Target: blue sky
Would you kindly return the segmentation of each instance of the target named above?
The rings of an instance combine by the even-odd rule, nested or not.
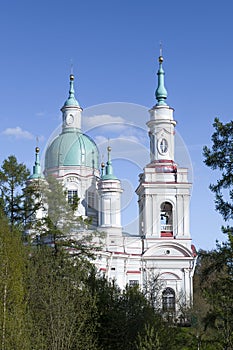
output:
[[[30,169],[33,165],[36,135],[40,140],[40,146],[43,150],[50,135],[59,124],[61,119],[60,109],[67,96],[71,59],[74,66],[76,93],[81,106],[85,109],[96,105],[114,102],[136,104],[148,109],[155,104],[154,92],[157,84],[156,74],[158,67],[159,42],[163,42],[164,67],[166,74],[166,87],[168,91],[168,104],[175,109],[175,118],[178,122],[177,129],[189,151],[193,169],[193,189],[191,201],[191,233],[197,248],[212,249],[215,245],[215,239],[225,239],[220,232],[221,220],[220,215],[214,211],[214,199],[208,188],[209,184],[216,179],[216,175],[203,164],[202,151],[203,145],[210,145],[213,118],[217,116],[225,123],[232,118],[233,46],[232,38],[233,28],[232,14],[233,10],[232,0],[217,2],[208,0],[184,1],[168,0],[164,2],[155,0],[135,1],[131,0],[105,1],[52,0],[28,1],[8,0],[0,3],[0,40],[1,44],[0,67],[1,118],[0,133],[0,158],[1,162],[11,154],[15,154],[19,161],[25,162]],[[144,126],[149,116],[143,114],[139,124]],[[132,184],[139,176],[136,172]]]

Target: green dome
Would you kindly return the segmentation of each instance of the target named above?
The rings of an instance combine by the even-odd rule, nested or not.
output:
[[[45,158],[45,170],[56,167],[65,166],[84,166],[93,168],[98,169],[99,164],[98,155],[98,149],[94,141],[86,135],[75,129],[63,132],[57,137],[56,137],[48,147],[46,151]]]

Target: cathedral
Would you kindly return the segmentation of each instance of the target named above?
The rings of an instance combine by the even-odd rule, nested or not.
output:
[[[121,223],[121,196],[123,191],[120,179],[115,176],[111,158],[111,147],[108,145],[108,158],[106,163],[99,163],[99,151],[94,141],[87,135],[82,132],[81,122],[82,116],[82,109],[76,99],[74,88],[74,76],[70,74],[70,85],[68,98],[61,109],[62,115],[62,132],[48,144],[45,154],[44,175],[40,171],[39,149],[36,149],[36,159],[30,181],[37,179],[44,176],[52,175],[62,182],[66,190],[68,203],[72,203],[74,198],[80,198],[77,214],[81,216],[91,218],[89,230],[104,233],[103,245],[96,255],[94,263],[98,271],[109,280],[115,280],[118,286],[123,289],[127,285],[139,285],[142,290],[153,281],[159,285],[160,307],[166,310],[175,310],[179,301],[186,305],[191,305],[192,301],[193,287],[192,283],[196,257],[196,252],[191,240],[189,217],[189,208],[191,184],[188,179],[188,168],[180,167],[175,161],[175,130],[176,122],[173,117],[174,110],[166,103],[167,93],[164,82],[163,57],[159,56],[158,83],[155,94],[157,102],[150,110],[147,123],[150,146],[150,163],[144,165],[144,170],[139,176],[138,186],[135,190],[138,197],[138,231],[133,235],[123,231]]]

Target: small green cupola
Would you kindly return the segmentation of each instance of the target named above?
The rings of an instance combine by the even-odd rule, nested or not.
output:
[[[82,109],[79,105],[78,101],[76,100],[74,86],[74,76],[72,73],[70,76],[70,83],[69,94],[68,98],[61,109],[62,113],[62,117],[63,121],[62,126],[64,132],[69,132],[74,130],[75,129],[81,130],[81,117]]]
[[[69,94],[68,98],[65,102],[62,108],[62,109],[66,107],[79,107],[79,104],[75,97],[74,82],[74,75],[72,74],[70,74],[70,83]]]
[[[33,167],[33,174],[28,178],[31,179],[39,179],[44,177],[42,173],[41,172],[41,168],[39,154],[40,150],[39,147],[36,147],[35,150],[35,165]]]
[[[111,147],[109,146],[107,147],[108,155],[108,159],[105,165],[102,161],[101,166],[101,177],[99,182],[98,180],[99,206],[99,220],[98,224],[102,231],[106,232],[106,236],[109,241],[113,240],[111,244],[115,245],[115,239],[122,236],[121,215],[121,194],[123,191],[121,187],[121,181],[114,175],[113,170],[111,159]]]
[[[158,77],[158,86],[155,93],[156,98],[158,102],[157,102],[156,106],[165,106],[167,105],[165,101],[167,97],[167,91],[164,84],[164,77],[165,73],[162,66],[163,61],[163,57],[161,54],[159,57],[159,69],[157,73]]]
[[[105,171],[105,175],[104,173],[104,169],[103,162],[101,165],[102,170],[101,173],[101,180],[118,180],[118,178],[113,174],[113,170],[111,158],[111,147],[109,146],[107,147],[108,155],[108,161],[106,162]]]

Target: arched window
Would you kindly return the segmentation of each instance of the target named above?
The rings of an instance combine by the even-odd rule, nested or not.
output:
[[[173,289],[168,287],[168,288],[165,289],[162,294],[162,302],[163,310],[166,311],[175,311],[175,293]]]
[[[161,236],[170,237],[168,236],[173,236],[173,211],[172,204],[168,202],[164,202],[161,204],[160,211],[160,216],[161,232]]]
[[[95,197],[95,193],[91,191],[88,191],[87,201],[88,205],[88,208],[96,209]]]
[[[68,203],[72,205],[76,204],[76,202],[77,204],[79,199],[78,196],[78,191],[76,190],[68,190],[67,193],[68,199]]]

